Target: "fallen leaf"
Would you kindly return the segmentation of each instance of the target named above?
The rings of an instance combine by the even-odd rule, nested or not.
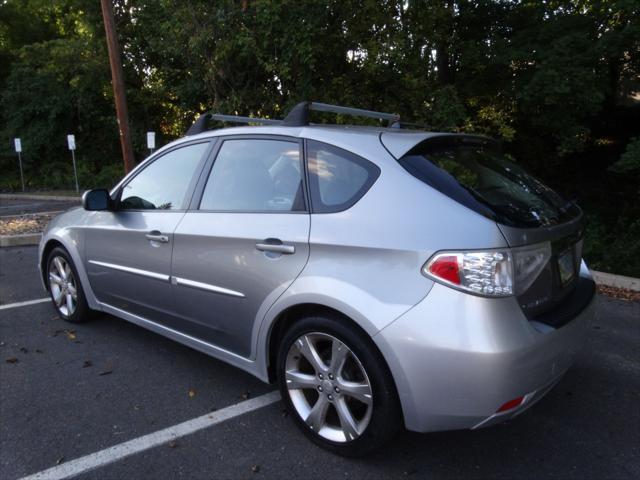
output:
[[[179,444],[175,441],[173,440],[169,442],[168,445],[171,448],[176,448],[178,445]]]
[[[56,465],[61,465],[59,464],[63,463],[64,459],[64,457],[60,457],[56,462]]]
[[[188,391],[188,395],[190,399],[191,398],[195,397],[196,393],[195,389],[191,389]]]
[[[106,370],[101,372],[100,371],[99,376],[103,376],[108,375],[114,372],[112,371],[114,370]]]
[[[9,357],[11,358],[7,358],[6,361],[8,363],[17,363],[19,360],[15,357]]]
[[[92,362],[89,360],[85,360],[83,364],[83,367],[81,368],[85,368],[93,366]]]
[[[64,332],[69,340],[75,340],[76,338],[75,330],[65,330]]]
[[[256,464],[251,467],[252,472],[254,473],[258,473],[260,470],[260,466]]]
[[[603,285],[597,285],[598,293],[617,299],[628,301],[640,301],[640,291],[629,290],[629,289],[611,287]]]
[[[249,399],[251,394],[250,393],[249,391],[245,392],[241,395],[241,397],[244,401],[245,400]]]

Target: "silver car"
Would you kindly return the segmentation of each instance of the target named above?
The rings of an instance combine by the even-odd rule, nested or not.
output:
[[[44,234],[39,249],[41,276],[60,316],[73,323],[87,320],[97,310],[134,323],[245,370],[266,382],[277,382],[290,415],[311,440],[339,454],[361,455],[385,443],[402,427],[419,432],[486,427],[521,414],[548,392],[572,364],[592,314],[595,285],[582,258],[583,212],[501,155],[498,143],[484,137],[403,129],[396,115],[303,102],[282,121],[212,116],[216,119],[266,125],[207,130],[211,115],[202,115],[185,136],[154,153],[112,189],[85,192],[82,206],[54,218]],[[309,124],[312,109],[380,118],[393,124],[383,128]]]

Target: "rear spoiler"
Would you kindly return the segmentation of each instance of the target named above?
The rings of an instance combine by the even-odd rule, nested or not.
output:
[[[444,144],[458,143],[463,144],[469,144],[490,145],[494,148],[499,148],[500,143],[493,139],[479,135],[452,133],[412,132],[383,132],[380,136],[380,141],[385,148],[394,158],[399,159],[418,146],[422,147],[426,145],[434,146]]]

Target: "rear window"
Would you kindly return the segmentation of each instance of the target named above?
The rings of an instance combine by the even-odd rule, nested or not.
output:
[[[533,228],[558,224],[577,217],[580,213],[579,208],[572,202],[565,201],[556,193],[537,179],[509,160],[490,142],[470,139],[463,137],[446,137],[435,144],[433,140],[417,146],[400,160],[401,165],[414,176],[464,205],[502,224],[517,227]]]

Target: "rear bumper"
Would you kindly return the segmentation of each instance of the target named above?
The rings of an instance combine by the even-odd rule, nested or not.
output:
[[[425,299],[376,335],[374,339],[388,362],[398,390],[407,428],[420,432],[485,427],[513,417],[527,409],[546,394],[560,379],[573,362],[576,354],[582,345],[594,310],[594,299],[571,321],[561,328],[557,329],[531,322],[524,316],[515,298],[484,298],[462,293],[437,283]],[[525,396],[521,405],[505,412],[496,413],[505,402]],[[581,274],[589,276],[586,266]]]

